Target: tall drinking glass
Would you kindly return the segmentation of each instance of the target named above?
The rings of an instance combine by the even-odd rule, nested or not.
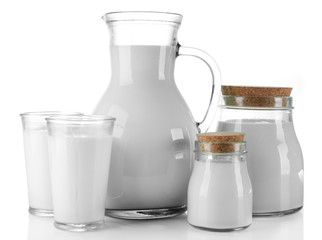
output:
[[[81,113],[67,113],[56,111],[44,111],[40,112],[28,112],[20,114],[22,119],[24,143],[25,158],[27,177],[28,189],[29,211],[32,215],[48,217],[53,216],[53,212],[51,188],[49,170],[47,135],[47,127],[45,118],[53,115],[55,116],[64,114],[65,115],[81,115]]]
[[[112,136],[115,118],[104,116],[83,115],[71,117],[65,116],[47,118],[50,160],[50,167],[54,208],[55,212],[54,218],[56,227],[60,229],[72,231],[83,231],[92,230],[103,226],[104,222],[105,204],[107,189],[109,168],[112,143]]]

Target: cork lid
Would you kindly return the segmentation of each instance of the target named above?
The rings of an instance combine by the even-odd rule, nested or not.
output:
[[[233,86],[223,85],[222,88],[222,93],[224,100],[225,104],[231,106],[259,107],[286,107],[291,105],[290,95],[293,88],[287,87],[270,87],[248,86]]]
[[[217,143],[224,142],[240,142],[244,140],[244,133],[236,132],[209,132],[207,133],[203,133],[197,134],[197,137],[199,141],[208,142],[219,142]]]
[[[221,153],[227,153],[239,151],[240,147],[239,143],[243,141],[244,139],[244,133],[236,132],[208,132],[210,133],[205,133],[197,134],[197,137],[200,142],[200,149],[202,152]]]
[[[242,96],[257,97],[262,96],[281,97],[285,97],[290,96],[292,89],[293,88],[285,87],[269,87],[249,86],[233,86],[223,85],[222,88],[222,93],[223,95]]]

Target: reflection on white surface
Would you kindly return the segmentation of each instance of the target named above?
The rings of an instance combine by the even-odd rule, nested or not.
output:
[[[52,238],[54,229],[53,224],[53,218],[38,217],[31,215],[29,215],[28,234],[28,235],[27,239],[38,240],[45,240],[43,239],[49,240],[54,239]]]
[[[184,138],[183,132],[181,128],[172,128],[171,130],[172,140],[174,141],[179,140],[183,140]]]
[[[289,240],[303,240],[303,215],[301,211],[299,213],[287,216],[279,217],[257,218],[253,218],[253,222],[251,226],[245,230],[227,233],[223,232],[221,233],[217,232],[205,231],[204,230],[202,235],[198,229],[192,230],[188,232],[188,239],[212,239],[251,240]]]
[[[285,240],[289,239],[296,240],[303,240],[303,213],[301,212],[292,215],[281,217],[259,218],[253,218],[253,224],[247,229],[242,231],[223,233],[201,230],[188,225],[185,215],[170,219],[152,220],[142,220],[138,221],[132,220],[122,220],[110,218],[106,218],[106,228],[98,231],[81,233],[75,233],[59,230],[54,227],[52,218],[40,218],[32,216],[29,217],[28,240],[84,240],[88,239],[92,240],[121,239],[147,239],[151,240],[166,239],[184,239],[195,240],[210,239],[267,240]]]

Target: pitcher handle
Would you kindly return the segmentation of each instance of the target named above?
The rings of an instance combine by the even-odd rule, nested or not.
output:
[[[209,68],[211,72],[212,76],[212,86],[211,95],[208,107],[205,115],[201,122],[196,122],[197,127],[200,132],[207,132],[210,127],[213,120],[215,116],[216,111],[219,101],[221,90],[221,75],[220,70],[217,64],[213,58],[208,54],[200,49],[189,47],[183,47],[178,42],[177,47],[177,56],[190,56],[198,58],[205,62]]]

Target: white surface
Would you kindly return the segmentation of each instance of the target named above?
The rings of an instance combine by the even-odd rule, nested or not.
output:
[[[0,223],[0,239],[27,239],[29,222],[36,236],[29,239],[35,239],[43,233],[50,234],[67,239],[89,239],[88,234],[80,235],[70,235],[53,228],[51,222],[44,226],[31,223],[28,219],[27,191],[22,138],[22,130],[19,113],[26,111],[49,110],[57,110],[91,112],[107,86],[110,73],[108,53],[108,32],[104,22],[100,18],[105,12],[123,10],[154,10],[178,12],[184,14],[183,23],[179,31],[179,39],[182,45],[188,45],[204,49],[216,58],[223,74],[223,83],[228,84],[293,86],[295,128],[303,150],[305,166],[305,200],[303,213],[283,218],[255,219],[253,226],[244,232],[222,234],[200,231],[190,227],[182,217],[164,221],[138,222],[111,220],[109,228],[97,234],[96,238],[112,239],[114,235],[120,238],[162,238],[166,235],[169,239],[188,238],[213,239],[217,236],[226,239],[238,239],[245,235],[247,239],[304,239],[321,239],[320,222],[322,211],[322,191],[320,186],[322,181],[322,163],[320,151],[321,122],[320,103],[322,84],[322,33],[321,29],[322,15],[321,0],[273,0],[269,1],[249,0],[212,0],[186,1],[160,0],[156,1],[140,0],[135,1],[127,0],[110,1],[62,0],[51,1],[35,0],[2,0],[0,4],[0,162],[0,205],[2,205]],[[196,59],[179,58],[176,67],[176,81],[197,120],[203,116],[208,100],[210,77],[206,66]]]
[[[299,240],[303,239],[303,214],[301,213],[281,218],[258,218],[254,219],[253,225],[247,229],[239,232],[221,233],[201,230],[188,225],[186,219],[185,215],[176,218],[164,220],[144,221],[121,220],[110,218],[106,218],[106,229],[98,232],[76,233],[65,232],[54,228],[52,219],[41,219],[30,216],[29,219],[25,217],[28,222],[28,229],[22,236],[28,240],[74,240],[85,239],[96,240],[117,239],[150,240],[166,240],[170,239],[183,240],[206,240],[210,239],[241,240],[270,240],[274,239],[293,240]],[[319,239],[317,237],[312,239]]]

